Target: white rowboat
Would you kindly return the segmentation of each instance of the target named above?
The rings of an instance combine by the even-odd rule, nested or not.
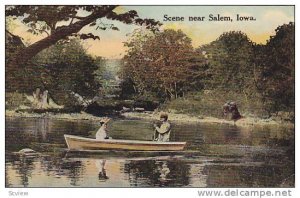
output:
[[[89,138],[79,137],[81,136],[67,135],[65,133],[64,137],[66,141],[69,150],[124,150],[147,151],[179,151],[184,150],[184,148],[186,144],[186,142],[166,142],[148,141],[130,140],[126,140],[110,139],[100,140]]]

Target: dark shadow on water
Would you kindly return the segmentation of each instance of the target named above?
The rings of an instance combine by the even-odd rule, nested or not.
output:
[[[246,166],[224,165],[213,165],[211,166],[206,166],[204,170],[204,174],[208,175],[207,183],[207,187],[257,187],[282,187],[286,181],[286,179],[292,180],[294,178],[288,178],[293,175],[293,167],[289,170],[280,166],[265,165],[259,166]],[[288,187],[294,187],[293,184]]]
[[[164,187],[168,187],[185,186],[189,184],[189,166],[181,161],[166,161],[149,160],[145,161],[132,161],[125,163],[124,172],[128,174],[128,178],[132,186],[136,187],[149,186]]]

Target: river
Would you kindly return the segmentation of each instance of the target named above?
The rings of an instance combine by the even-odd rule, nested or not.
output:
[[[82,120],[78,121],[59,120],[47,118],[14,118],[6,117],[5,146],[5,187],[294,187],[295,163],[295,145],[294,130],[283,126],[263,126],[241,127],[226,124],[192,123],[187,124],[179,123],[172,123],[171,141],[187,141],[187,152],[182,154],[148,155],[142,153],[138,155],[132,155],[129,151],[119,154],[108,152],[97,155],[91,155],[79,153],[73,154],[66,151],[66,146],[63,135],[70,134],[86,137],[93,137],[99,126],[98,122]],[[113,139],[151,140],[153,132],[153,123],[142,120],[125,120],[115,119],[110,122],[109,134]],[[30,148],[41,153],[37,156],[25,157],[13,153],[24,148]]]

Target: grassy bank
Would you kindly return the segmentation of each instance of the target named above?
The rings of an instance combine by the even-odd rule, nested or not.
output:
[[[163,111],[169,113],[169,118],[171,121],[182,122],[189,122],[212,123],[234,124],[234,121],[224,119],[222,107],[226,101],[235,101],[243,118],[237,121],[234,125],[240,126],[263,125],[285,125],[294,127],[294,112],[279,112],[275,114],[267,111],[265,105],[255,96],[250,97],[245,94],[238,93],[227,91],[228,92],[206,90],[205,91],[190,93],[180,98],[174,99],[163,104],[158,109],[158,110],[151,113],[134,113],[136,112],[124,113],[123,115],[128,118],[147,119],[152,120],[159,119],[159,112]]]
[[[232,121],[227,120],[214,117],[193,116],[185,114],[175,113],[168,112],[169,118],[169,120],[174,122],[191,123],[189,122],[206,123],[212,123],[227,124],[234,125],[234,122]],[[271,119],[263,119],[248,117],[247,117],[240,120],[235,123],[236,126],[245,127],[247,127],[257,125],[285,125],[288,127],[294,127],[294,124],[289,122],[282,122]],[[126,118],[131,119],[137,119],[154,120],[158,120],[161,113],[157,112],[148,113],[127,112],[129,113],[125,113],[121,114]]]
[[[38,113],[18,112],[10,110],[6,110],[5,114],[7,118],[8,117],[14,117],[37,118],[50,118],[54,119],[75,120],[87,120],[98,121],[102,119],[102,117],[92,115],[85,112],[75,113],[53,113],[49,112],[45,113]],[[171,122],[186,123],[211,123],[228,124],[233,125],[235,122],[231,121],[214,117],[196,116],[171,112],[169,112],[169,119]],[[263,119],[247,117],[240,120],[235,123],[236,126],[245,127],[261,125],[263,126],[268,125],[284,125],[288,127],[294,127],[294,123],[278,121],[271,119]],[[120,115],[127,119],[139,119],[152,121],[155,120],[159,120],[160,113],[158,110],[153,112],[141,112],[143,113],[135,112],[129,112],[123,113]]]
[[[235,101],[241,114],[245,119],[238,122],[244,122],[243,120],[249,120],[249,122],[256,122],[260,120],[264,122],[272,123],[273,121],[281,123],[293,123],[295,118],[294,112],[288,111],[281,111],[274,113],[267,110],[268,101],[264,105],[261,101],[257,96],[248,96],[245,94],[241,94],[233,92],[211,91],[208,90],[200,92],[190,93],[184,97],[169,101],[162,105],[161,104],[160,110],[170,112],[176,114],[181,114],[188,115],[192,117],[204,118],[209,117],[217,118],[222,120],[224,119],[222,107],[226,101]]]
[[[120,114],[126,118],[135,119],[157,120],[161,111],[169,112],[170,121],[181,122],[217,123],[230,124],[234,124],[234,122],[229,120],[225,120],[222,114],[222,106],[227,100],[235,101],[238,105],[240,113],[245,117],[235,123],[238,126],[265,125],[288,125],[293,127],[293,112],[287,112],[270,116],[270,114],[264,110],[263,105],[257,100],[248,98],[244,95],[226,92],[228,93],[205,91],[203,92],[191,93],[182,98],[179,98],[162,104],[159,108],[154,111],[148,111],[143,113],[131,112]],[[15,93],[6,95],[6,110],[5,115],[8,117],[25,117],[40,118],[44,117],[57,119],[78,120],[100,120],[104,115],[109,117],[116,116],[123,106],[132,108],[137,105],[132,102],[117,100],[102,100],[103,104],[98,104],[96,107],[90,106],[90,114],[83,111],[73,112],[67,112],[62,108],[58,108],[59,111],[54,111],[57,106],[53,109],[47,109],[40,112],[34,111],[31,108],[32,104],[30,96],[23,94]],[[114,115],[110,112],[115,112]],[[105,114],[108,109],[110,110]]]
[[[53,113],[49,112],[43,113],[34,113],[22,112],[18,112],[10,110],[6,110],[5,112],[5,116],[8,117],[16,117],[35,118],[50,118],[57,119],[76,120],[91,120],[96,121],[101,120],[102,117],[94,116],[90,114],[84,112],[76,113]]]

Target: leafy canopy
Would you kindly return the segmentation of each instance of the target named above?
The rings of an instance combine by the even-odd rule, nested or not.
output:
[[[180,30],[177,31],[169,29],[153,34],[138,32],[125,44],[129,49],[126,56],[124,58],[124,72],[123,74],[125,78],[134,83],[136,91],[142,94],[145,92],[149,92],[156,93],[161,98],[176,98],[191,88],[192,79],[194,78],[194,70],[197,65],[197,57],[191,44],[191,39]]]
[[[96,6],[89,5],[87,6],[80,5],[76,6],[52,6],[48,5],[44,6],[35,6],[33,5],[25,6],[6,6],[6,17],[13,17],[13,19],[18,19],[29,27],[28,31],[34,34],[39,34],[46,33],[48,36],[54,33],[60,29],[64,27],[69,27],[77,22],[88,20],[90,18],[91,18],[86,25],[93,27],[97,30],[105,30],[109,29],[114,30],[120,30],[112,24],[106,24],[101,21],[101,18],[105,17],[106,18],[112,20],[120,21],[126,24],[134,24],[144,26],[148,29],[150,29],[155,32],[161,24],[161,23],[152,19],[144,19],[140,18],[135,10],[131,10],[124,13],[118,13],[114,11],[118,6],[114,5]],[[97,36],[92,33],[79,33],[77,32],[67,36],[76,36],[82,39],[99,39],[99,36]]]

